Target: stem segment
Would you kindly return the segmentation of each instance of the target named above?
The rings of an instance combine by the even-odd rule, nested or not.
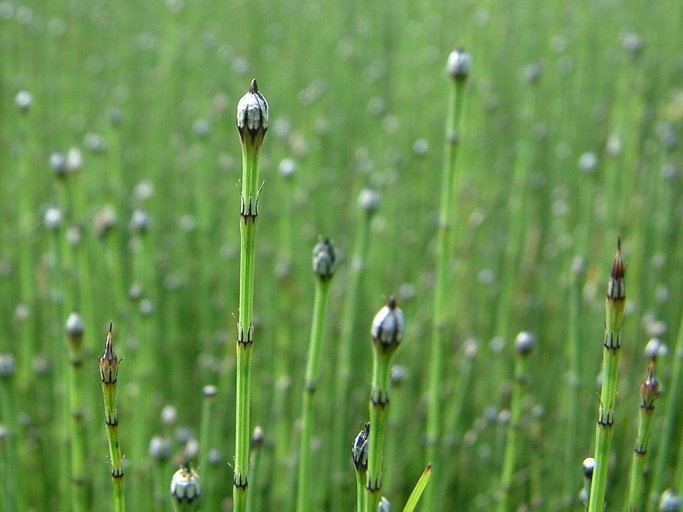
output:
[[[297,512],[307,512],[311,510],[312,499],[310,487],[312,477],[311,466],[311,446],[314,424],[313,406],[318,380],[324,330],[325,316],[329,295],[329,280],[317,279],[314,303],[313,318],[307,361],[305,382],[303,396],[302,424],[297,491]]]
[[[125,512],[124,491],[123,481],[124,475],[122,463],[123,458],[119,442],[118,418],[116,398],[119,361],[113,349],[112,325],[110,325],[105,344],[105,351],[100,360],[100,373],[104,400],[105,418],[110,459],[112,467],[112,479],[114,490],[114,512]]]
[[[641,399],[637,437],[632,460],[629,491],[628,506],[628,512],[636,512],[642,510],[642,501],[645,484],[646,457],[650,435],[652,427],[655,401],[659,391],[658,383],[654,376],[654,359],[649,364],[648,375],[641,385]]]
[[[440,437],[441,423],[441,395],[443,380],[443,356],[445,323],[447,311],[445,300],[448,286],[447,271],[449,258],[451,254],[450,247],[451,238],[450,233],[451,226],[454,221],[454,207],[457,193],[455,185],[456,181],[456,166],[463,99],[463,95],[466,83],[465,79],[455,79],[450,92],[446,128],[445,163],[442,175],[436,262],[436,274],[433,316],[433,325],[429,365],[429,403],[427,425],[427,459],[438,465],[436,455]],[[425,511],[434,511],[436,506],[434,485],[427,489]]]
[[[625,299],[625,286],[623,261],[619,241],[616,256],[608,286],[606,301],[606,315],[602,375],[603,380],[601,393],[596,431],[595,454],[595,468],[592,479],[589,503],[589,512],[602,512],[605,507],[605,500],[610,452],[613,430],[614,416],[616,401],[618,372],[621,342],[621,329],[623,322]]]
[[[268,105],[258,89],[256,81],[252,80],[249,90],[238,103],[238,116],[237,123],[241,141],[242,155],[242,184],[240,218],[240,262],[238,330],[236,350],[236,384],[235,445],[233,506],[235,512],[245,512],[247,507],[250,435],[250,401],[251,353],[254,333],[253,314],[255,244],[255,234],[258,209],[259,155],[268,124]]]
[[[72,314],[67,322],[67,342],[69,358],[69,369],[68,374],[70,418],[70,448],[72,491],[72,505],[74,512],[88,511],[87,492],[88,475],[86,467],[86,456],[87,450],[83,403],[83,327],[82,322],[77,315]]]

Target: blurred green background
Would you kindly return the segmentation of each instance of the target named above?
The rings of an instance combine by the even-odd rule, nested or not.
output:
[[[498,486],[515,335],[525,328],[537,336],[524,408],[526,419],[513,496],[513,504],[541,510],[578,510],[582,458],[592,453],[606,281],[618,233],[622,237],[627,267],[628,297],[610,499],[617,510],[624,499],[638,407],[638,384],[647,368],[641,351],[653,335],[671,347],[659,370],[666,395],[681,312],[683,276],[680,132],[683,124],[683,9],[677,1],[389,2],[155,0],[144,2],[0,1],[0,352],[14,354],[18,373],[1,384],[15,411],[1,419],[18,451],[13,457],[4,440],[2,471],[15,473],[23,510],[69,510],[65,320],[73,307],[86,322],[85,411],[92,510],[109,510],[111,494],[96,360],[111,320],[122,362],[119,396],[122,447],[128,464],[130,510],[167,510],[166,483],[199,429],[203,384],[219,385],[208,511],[229,496],[232,479],[235,326],[238,290],[240,148],[235,126],[235,105],[254,76],[270,104],[270,126],[262,152],[256,281],[257,340],[253,353],[252,423],[264,428],[263,468],[252,490],[260,496],[260,510],[291,510],[296,470],[297,425],[312,305],[311,249],[320,235],[332,237],[344,256],[332,289],[319,398],[314,458],[316,510],[329,510],[333,486],[342,486],[347,502],[335,505],[347,510],[354,501],[352,461],[342,481],[333,481],[329,450],[339,442],[347,449],[367,416],[370,370],[369,322],[390,294],[396,294],[408,318],[409,330],[395,362],[406,368],[406,378],[392,400],[385,495],[399,507],[426,463],[424,440],[438,204],[449,80],[444,67],[451,50],[464,46],[474,57],[463,113],[449,287],[448,347],[443,391],[444,433],[431,485],[438,485],[443,510],[490,510]],[[369,253],[358,298],[345,439],[332,439],[336,351],[355,235],[363,221],[356,198],[363,187],[379,191],[382,203],[371,224]],[[682,419],[678,413],[662,486],[673,485]],[[153,434],[172,440],[172,459],[152,461],[147,448]],[[289,180],[280,172],[282,159],[292,159],[297,170]],[[60,208],[62,224],[45,226],[49,208]],[[476,340],[478,352],[471,362],[462,352]],[[174,406],[177,418],[161,420],[164,406]],[[462,396],[462,412],[451,410]],[[567,448],[569,431],[577,440]]]

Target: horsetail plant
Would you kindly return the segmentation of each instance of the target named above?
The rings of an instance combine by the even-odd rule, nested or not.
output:
[[[604,510],[610,452],[613,430],[621,341],[621,330],[623,322],[626,292],[625,291],[625,272],[621,249],[621,242],[619,238],[617,245],[617,250],[607,288],[605,332],[603,344],[602,388],[601,392],[596,430],[595,453],[595,468],[591,486],[588,512],[600,512]]]
[[[349,379],[351,372],[351,363],[354,329],[356,325],[359,298],[361,293],[362,275],[366,265],[370,236],[370,225],[379,206],[380,196],[378,192],[370,189],[363,189],[360,194],[358,200],[362,216],[357,226],[345,298],[340,337],[338,347],[338,358],[334,394],[335,411],[332,432],[332,440],[344,438],[346,426]],[[334,442],[331,447],[332,451],[331,475],[332,481],[332,501],[333,509],[339,511],[343,508],[342,491],[342,475],[346,467],[342,444]]]
[[[154,482],[153,499],[155,510],[159,510],[162,504],[166,502],[167,472],[166,474],[167,464],[172,452],[172,445],[169,439],[160,435],[156,435],[151,438],[148,449],[148,455],[152,460],[154,476],[153,474]]]
[[[404,337],[406,325],[404,315],[392,296],[386,305],[380,309],[372,321],[371,332],[373,355],[372,386],[370,404],[370,430],[365,508],[366,512],[377,512],[381,496],[385,429],[388,415],[390,379],[393,358],[397,349]]]
[[[647,508],[648,512],[654,512],[663,484],[664,474],[671,456],[669,448],[672,444],[675,434],[676,415],[680,409],[679,403],[683,390],[683,344],[683,313],[680,318],[679,323],[676,345],[674,350],[669,389],[664,399],[664,416],[662,424],[662,432],[659,439],[656,462],[652,478],[650,495]],[[681,479],[680,485],[683,485],[683,459],[679,459],[679,463]]]
[[[370,428],[370,423],[366,422],[364,428],[359,432],[354,441],[352,449],[352,459],[354,464],[356,477],[356,512],[365,512],[365,490],[367,479],[369,440]]]
[[[236,402],[235,425],[235,445],[233,503],[235,512],[246,512],[247,503],[250,435],[250,408],[251,352],[254,334],[253,313],[255,247],[255,234],[258,211],[259,176],[259,159],[261,147],[269,124],[269,109],[267,101],[258,88],[256,80],[252,80],[247,93],[239,101],[237,107],[237,127],[240,137],[242,153],[242,184],[240,211],[240,260],[238,328],[236,350]]]
[[[654,374],[655,363],[653,358],[649,364],[647,375],[641,385],[640,391],[641,399],[637,435],[636,443],[632,459],[628,503],[628,512],[636,512],[642,510],[642,501],[645,485],[646,457],[653,421],[655,401],[659,394],[659,384]]]
[[[99,361],[100,374],[104,401],[104,410],[110,460],[112,468],[111,474],[114,491],[113,496],[114,512],[125,512],[123,458],[119,440],[119,427],[117,407],[117,380],[119,368],[119,359],[114,351],[113,344],[112,324],[110,324],[105,343],[105,351]]]
[[[205,385],[202,390],[203,398],[200,428],[198,470],[202,472],[204,482],[203,486],[205,491],[205,503],[211,506],[213,496],[214,484],[214,473],[215,468],[209,466],[209,452],[214,446],[215,440],[215,423],[216,397],[219,389],[214,385]]]
[[[189,512],[198,510],[201,496],[201,490],[200,479],[198,473],[188,465],[186,465],[176,471],[171,479],[170,490],[172,504],[175,512]]]
[[[442,403],[440,399],[443,382],[443,353],[445,341],[444,333],[447,310],[446,299],[448,282],[447,275],[448,260],[451,254],[450,245],[451,237],[449,232],[455,216],[454,204],[456,200],[456,169],[457,151],[460,135],[460,124],[465,86],[471,65],[471,55],[463,50],[455,50],[448,57],[447,70],[453,85],[450,91],[446,125],[446,136],[444,166],[441,181],[441,190],[436,258],[436,268],[431,345],[429,365],[429,403],[427,425],[427,459],[434,462],[440,437]],[[428,512],[435,510],[437,495],[428,489],[426,508]]]
[[[527,358],[535,344],[535,338],[530,332],[522,331],[518,335],[515,341],[515,347],[518,356],[515,360],[514,375],[514,387],[511,400],[509,429],[507,433],[500,484],[500,500],[498,504],[498,512],[506,512],[509,508],[509,500],[519,447],[519,439],[520,423],[522,415],[522,401],[528,379],[527,370]]]
[[[329,239],[324,239],[314,247],[312,261],[313,270],[316,277],[316,283],[312,324],[307,359],[302,408],[302,427],[298,473],[297,494],[297,512],[308,512],[312,507],[311,482],[313,475],[311,469],[311,447],[314,425],[314,399],[317,388],[325,324],[325,319],[329,295],[330,282],[335,272],[337,264],[336,249]]]
[[[71,496],[72,500],[72,511],[85,511],[89,509],[87,500],[88,486],[88,476],[86,460],[87,450],[85,420],[83,405],[83,360],[84,356],[83,344],[84,324],[79,314],[73,312],[68,318],[66,324],[66,330],[69,359],[68,379],[70,419],[70,450],[72,490]]]
[[[252,491],[248,496],[247,507],[248,512],[257,512],[261,510],[261,496],[263,484],[259,490],[259,476],[263,469],[263,458],[264,432],[262,427],[258,425],[253,430],[251,441],[252,451],[252,456],[250,472],[250,480],[256,483]]]

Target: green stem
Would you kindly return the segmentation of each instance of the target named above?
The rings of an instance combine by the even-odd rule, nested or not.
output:
[[[83,394],[84,385],[83,372],[83,353],[82,338],[75,336],[68,336],[69,368],[68,374],[69,390],[70,428],[70,448],[72,491],[72,510],[76,512],[88,510],[87,498],[88,474],[86,459],[87,448],[86,443],[87,436],[84,421]]]
[[[394,349],[384,347],[379,343],[373,342],[373,361],[372,390],[370,404],[370,434],[366,491],[366,512],[376,512],[381,498],[381,491],[385,434],[389,405],[389,390],[390,376]]]
[[[654,402],[656,395],[656,390],[655,395],[650,401],[644,396],[640,406],[639,418],[636,442],[632,460],[628,500],[628,512],[638,512],[642,510],[643,506],[642,500],[645,487],[646,455],[653,422]]]
[[[255,437],[252,438],[253,443],[252,460],[250,472],[250,480],[255,482],[250,493],[249,493],[247,501],[247,512],[260,512],[262,509],[261,500],[262,502],[263,487],[262,483],[259,483],[263,465],[263,441],[262,437],[257,441]],[[260,430],[259,426],[254,430]]]
[[[647,510],[653,512],[656,508],[659,497],[662,491],[664,477],[669,461],[670,463],[677,415],[680,411],[679,405],[682,385],[681,378],[683,363],[683,314],[679,322],[679,328],[676,346],[673,356],[673,365],[669,390],[666,395],[664,407],[665,411],[661,434],[657,448],[657,455],[655,469],[653,475]],[[683,459],[679,459],[679,466],[683,466]],[[683,492],[683,487],[679,487],[679,492]]]
[[[211,506],[214,490],[214,468],[210,467],[209,462],[209,452],[214,446],[215,440],[215,429],[216,387],[209,385],[204,387],[203,394],[203,402],[200,429],[198,471],[201,472],[203,489],[204,502]]]
[[[22,510],[20,500],[23,501],[21,493],[22,487],[20,466],[18,458],[17,449],[18,424],[14,400],[14,393],[13,378],[9,377],[4,377],[0,379],[0,409],[3,419],[1,426],[7,429],[4,438],[0,440],[0,446],[4,451],[2,458],[5,465],[4,480],[4,487],[6,487],[6,498],[3,500],[9,510]]]
[[[236,349],[236,403],[235,426],[235,448],[233,502],[234,512],[245,512],[247,505],[250,437],[250,404],[251,352],[254,334],[253,315],[255,243],[256,220],[258,213],[258,203],[259,157],[260,141],[257,145],[247,134],[242,143],[243,164],[240,223],[240,263],[238,333]]]
[[[356,470],[356,512],[365,512],[366,494],[366,472],[362,470]]]
[[[305,381],[303,395],[302,424],[297,491],[297,512],[309,512],[312,507],[311,482],[313,475],[311,469],[311,445],[314,427],[314,412],[313,407],[318,381],[324,331],[325,317],[329,295],[329,280],[317,279],[314,304],[312,325],[308,352]]]
[[[100,371],[104,401],[104,410],[110,461],[112,468],[111,474],[114,491],[113,501],[114,507],[114,512],[125,512],[123,458],[119,440],[117,401],[117,387],[118,359],[113,351],[111,327],[107,337],[105,353],[100,360]]]
[[[427,459],[437,465],[436,451],[440,436],[441,414],[441,393],[443,381],[443,358],[445,321],[447,312],[446,300],[448,282],[447,275],[448,262],[451,256],[449,231],[454,220],[454,209],[457,193],[455,189],[457,150],[460,133],[460,122],[465,84],[465,80],[455,80],[450,92],[446,128],[445,163],[442,175],[436,262],[436,274],[433,316],[433,325],[429,365],[429,402],[427,424]],[[433,485],[427,489],[425,511],[435,511],[436,499]]]
[[[505,446],[499,491],[501,497],[497,508],[499,512],[507,512],[509,509],[509,504],[513,478],[517,460],[517,455],[519,448],[519,442],[520,424],[522,413],[522,400],[525,390],[528,378],[527,373],[527,363],[525,355],[519,354],[516,358],[515,362],[514,377],[514,387],[511,400],[510,413],[510,421]]]
[[[346,438],[346,430],[349,381],[351,373],[351,362],[353,343],[353,336],[356,323],[359,299],[361,291],[361,279],[366,263],[372,212],[362,212],[363,218],[359,224],[354,245],[354,251],[349,272],[348,285],[346,292],[338,349],[337,371],[335,383],[334,404],[335,413],[333,421],[331,450],[332,468],[331,481],[333,510],[341,511],[344,505],[342,481],[347,465],[343,443],[336,442]]]
[[[565,481],[564,492],[570,502],[574,502],[578,480],[576,476],[575,466],[579,416],[578,412],[579,396],[579,385],[581,381],[580,356],[580,341],[579,332],[581,301],[581,278],[577,273],[573,272],[571,283],[569,311],[567,350],[570,369],[566,390],[567,396],[566,430],[565,461]]]
[[[595,453],[595,468],[592,479],[589,503],[589,512],[602,512],[605,508],[606,489],[616,401],[618,372],[625,297],[625,287],[623,263],[619,246],[617,253],[610,280],[606,300],[606,315],[602,375],[603,379],[596,430]]]

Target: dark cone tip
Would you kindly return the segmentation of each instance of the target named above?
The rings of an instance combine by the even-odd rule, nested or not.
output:
[[[619,279],[624,277],[624,269],[623,258],[621,248],[621,238],[619,235],[617,242],[617,250],[614,262],[613,264],[611,276],[615,279]]]
[[[397,302],[394,296],[392,295],[391,295],[388,300],[387,305],[389,308],[393,310],[394,309],[397,307]]]
[[[248,91],[251,93],[255,93],[258,92],[258,87],[256,79],[255,78],[251,80]]]

